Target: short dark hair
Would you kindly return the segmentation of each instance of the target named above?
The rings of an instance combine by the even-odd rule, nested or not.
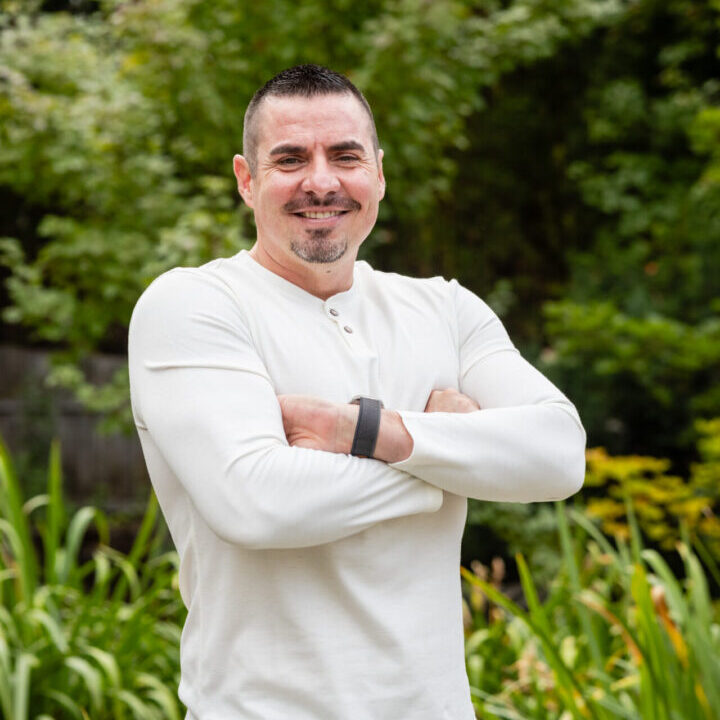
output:
[[[370,121],[373,146],[376,156],[380,148],[372,110],[363,94],[347,77],[325,67],[313,64],[303,64],[286,69],[269,80],[254,94],[245,112],[243,134],[243,153],[249,165],[251,174],[255,173],[257,162],[257,148],[258,130],[256,120],[257,111],[265,97],[275,96],[280,97],[300,96],[308,98],[321,95],[338,94],[351,94],[356,97],[366,111]]]

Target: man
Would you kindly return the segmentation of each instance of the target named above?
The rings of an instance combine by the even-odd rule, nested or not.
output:
[[[486,304],[455,281],[415,279],[379,272],[356,260],[357,250],[372,228],[386,187],[372,113],[363,96],[344,76],[310,64],[289,69],[268,82],[254,97],[245,115],[244,155],[233,158],[240,195],[254,211],[258,238],[252,250],[196,268],[175,268],[156,279],[139,300],[131,321],[129,347],[133,412],[153,484],[181,559],[178,584],[189,613],[182,637],[180,696],[193,720],[471,720],[474,716],[464,665],[459,558],[468,498],[523,502],[562,499],[577,491],[583,482],[585,433],[572,403],[517,353],[500,322]]]

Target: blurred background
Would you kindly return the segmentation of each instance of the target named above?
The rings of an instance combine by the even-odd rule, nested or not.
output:
[[[520,352],[561,387],[577,406],[589,435],[587,486],[570,504],[586,527],[569,556],[556,506],[471,503],[462,561],[484,575],[524,604],[521,554],[545,597],[572,555],[581,562],[594,527],[609,544],[602,556],[629,546],[656,552],[680,583],[687,572],[678,545],[694,550],[711,599],[720,596],[720,88],[720,2],[684,0],[276,0],[0,0],[0,426],[23,498],[48,497],[48,456],[53,440],[56,481],[61,467],[68,513],[89,503],[103,513],[108,531],[87,520],[88,543],[131,553],[147,508],[150,487],[129,412],[126,360],[127,326],[134,303],[153,277],[176,265],[196,265],[252,246],[253,217],[237,198],[231,156],[241,150],[243,111],[253,92],[276,72],[303,61],[323,64],[348,75],[365,94],[375,113],[388,187],[378,224],[360,253],[377,268],[413,275],[454,277],[485,299],[501,317]],[[563,698],[533,717],[577,717]],[[487,602],[468,596],[465,608],[490,624]],[[699,718],[720,717],[691,687]],[[46,538],[52,525],[50,510],[28,537]],[[637,702],[638,718],[664,717]],[[717,604],[701,634],[717,626]],[[594,632],[585,620],[575,630],[592,639]]]

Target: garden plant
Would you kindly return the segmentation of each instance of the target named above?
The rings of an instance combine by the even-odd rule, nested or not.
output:
[[[705,571],[693,548],[696,541],[684,522],[676,546],[685,570],[680,579],[658,551],[645,547],[630,495],[624,497],[630,536],[607,537],[578,501],[571,509],[564,501],[553,504],[562,555],[561,571],[544,587],[537,585],[521,552],[516,555],[524,599],[512,601],[499,583],[502,563],[496,563],[491,578],[477,562],[472,570],[461,568],[465,593],[467,670],[478,718],[518,720],[616,720],[713,720],[720,705],[720,604],[712,599]],[[159,517],[157,500],[151,495],[133,546],[126,554],[110,547],[107,516],[95,508],[83,507],[71,514],[63,496],[59,446],[52,444],[46,493],[25,500],[8,451],[0,444],[0,716],[7,720],[90,719],[180,720],[185,712],[177,698],[180,634],[185,612],[178,590],[176,552],[167,550],[167,533]],[[710,571],[717,576],[715,560],[709,555]]]
[[[89,506],[78,509],[70,518],[63,495],[58,444],[54,444],[50,454],[47,493],[25,500],[7,449],[0,443],[0,716],[5,720],[65,720],[122,720],[126,718],[179,720],[184,716],[176,692],[179,676],[179,643],[184,611],[177,588],[177,554],[163,550],[163,527],[157,524],[158,506],[152,495],[133,546],[126,555],[110,547],[108,521],[103,512]]]

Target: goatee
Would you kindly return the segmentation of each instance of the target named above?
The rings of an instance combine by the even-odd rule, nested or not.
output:
[[[332,231],[330,228],[319,228],[308,232],[309,238],[306,242],[291,241],[290,248],[294,254],[304,261],[312,263],[331,263],[337,261],[344,255],[347,250],[348,245],[346,239],[333,241],[328,238]]]

